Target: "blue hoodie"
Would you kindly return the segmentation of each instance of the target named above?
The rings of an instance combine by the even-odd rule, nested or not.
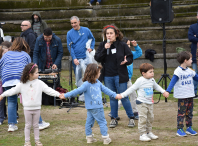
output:
[[[140,47],[138,46],[140,45],[138,45],[134,47],[136,51],[131,51],[133,55],[133,60],[134,60],[142,56],[142,51]],[[127,66],[129,79],[131,79],[133,75],[133,62],[132,64]]]
[[[114,98],[116,97],[116,93],[112,91],[106,87],[98,80],[97,81],[97,82],[92,84],[87,81],[86,81],[78,88],[64,94],[65,98],[70,97],[74,97],[78,94],[80,94],[84,92],[85,100],[85,105],[86,109],[90,109],[103,108],[103,104],[101,91],[110,96],[110,97],[114,97]]]

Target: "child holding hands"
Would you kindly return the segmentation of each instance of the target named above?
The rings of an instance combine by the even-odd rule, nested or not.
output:
[[[179,53],[177,57],[177,60],[180,64],[180,66],[179,66],[175,69],[174,74],[168,87],[167,90],[170,93],[173,87],[174,87],[174,97],[178,99],[178,106],[177,125],[177,131],[176,135],[179,136],[184,137],[182,136],[187,136],[186,133],[192,135],[197,135],[197,132],[192,129],[193,106],[193,97],[195,97],[194,91],[194,87],[193,80],[198,81],[198,74],[196,74],[196,72],[189,68],[187,67],[192,65],[192,54],[189,52],[185,51],[180,53]],[[185,117],[186,127],[187,127],[186,132],[184,132],[183,127],[184,127],[183,123]]]
[[[142,77],[138,78],[134,84],[124,92],[122,93],[121,94],[122,98],[126,97],[127,96],[136,90],[137,90],[138,96],[136,102],[139,114],[138,128],[140,135],[139,141],[149,141],[152,139],[157,139],[158,137],[151,132],[152,130],[152,125],[154,117],[153,110],[153,89],[154,89],[162,93],[164,95],[162,96],[168,97],[169,95],[170,94],[163,89],[155,82],[154,75],[154,68],[151,64],[147,63],[144,63],[140,65],[140,72],[142,75]]]
[[[49,95],[59,97],[63,96],[64,98],[64,95],[56,91],[49,87],[42,81],[38,79],[39,74],[38,73],[38,69],[37,65],[33,63],[29,63],[29,64],[25,66],[21,79],[21,82],[19,83],[14,87],[6,91],[2,94],[0,96],[0,101],[7,96],[11,96],[20,93],[22,94],[22,101],[24,109],[25,123],[25,131],[24,129],[25,135],[25,142],[24,146],[31,146],[30,139],[30,131],[32,124],[34,129],[35,146],[43,146],[41,142],[39,140],[39,126],[38,126],[40,114],[41,104],[42,92],[44,92]]]
[[[85,98],[85,106],[87,110],[87,117],[85,126],[85,130],[87,141],[87,143],[92,143],[97,141],[97,140],[93,138],[92,130],[91,128],[93,127],[95,120],[96,120],[100,127],[100,131],[102,135],[103,141],[104,139],[103,144],[108,144],[112,141],[111,140],[109,137],[108,131],[107,122],[105,118],[103,107],[103,103],[102,98],[101,91],[108,95],[117,99],[121,99],[121,97],[120,95],[116,95],[116,93],[112,91],[103,85],[98,79],[100,75],[100,71],[102,67],[97,65],[98,64],[91,63],[93,64],[89,64],[86,69],[85,72],[83,80],[84,83],[78,88],[65,94],[64,93],[65,98],[71,97],[75,97],[78,94],[80,94],[84,92]]]

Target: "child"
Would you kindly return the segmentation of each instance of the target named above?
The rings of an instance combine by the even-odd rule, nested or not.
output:
[[[163,95],[163,96],[168,97],[169,93],[167,92],[158,85],[155,81],[153,77],[154,77],[154,68],[151,64],[147,63],[144,63],[140,65],[140,72],[142,75],[142,77],[138,78],[134,84],[124,92],[122,93],[121,94],[121,95],[123,98],[130,94],[136,90],[137,90],[138,96],[136,102],[138,109],[139,115],[138,128],[140,133],[140,137],[139,140],[142,141],[149,141],[152,139],[157,139],[158,137],[151,132],[152,130],[152,123],[154,118],[153,109],[153,89],[154,89],[164,94]]]
[[[177,60],[180,64],[180,66],[179,66],[175,69],[174,74],[168,87],[167,90],[170,93],[174,85],[174,97],[178,99],[178,105],[177,124],[177,131],[176,135],[179,136],[188,136],[185,134],[196,135],[197,135],[197,132],[192,129],[193,106],[193,97],[195,96],[194,91],[194,87],[193,80],[198,81],[198,76],[194,70],[188,68],[188,66],[191,66],[192,62],[192,56],[190,52],[184,51],[182,52],[180,52],[177,57]],[[186,134],[183,129],[183,126],[184,128],[183,121],[185,117],[186,124],[187,130],[186,128]]]
[[[87,117],[86,121],[85,130],[87,141],[87,143],[92,143],[97,141],[97,140],[93,138],[92,130],[91,128],[93,127],[95,120],[96,120],[100,127],[101,135],[102,133],[102,138],[104,139],[103,144],[109,144],[111,141],[107,132],[108,130],[107,126],[107,122],[104,115],[103,105],[101,91],[108,95],[117,99],[118,98],[122,99],[121,98],[120,94],[116,96],[116,93],[112,91],[103,85],[98,79],[100,75],[100,71],[102,67],[97,65],[98,64],[91,63],[86,68],[83,80],[84,83],[78,88],[70,92],[66,92],[68,93],[64,94],[65,98],[70,97],[74,97],[78,94],[80,94],[84,92],[85,100],[85,106],[87,110]]]
[[[142,51],[141,49],[135,40],[131,41],[128,38],[124,37],[122,41],[126,43],[129,47],[130,49],[130,43],[132,43],[133,47],[134,45],[135,51],[131,51],[133,55],[133,58],[134,60],[142,56]],[[134,119],[138,120],[139,119],[137,107],[136,103],[137,95],[135,91],[129,95],[131,104],[133,111],[134,115]],[[127,83],[127,88],[130,88],[132,85],[131,79],[133,75],[133,62],[132,64],[127,66],[128,73],[129,77],[129,81]],[[122,104],[120,99],[118,103],[119,105],[120,108]]]
[[[29,64],[25,66],[21,79],[21,82],[19,83],[14,87],[6,91],[2,94],[0,96],[0,100],[7,96],[11,96],[15,94],[21,93],[23,98],[22,97],[22,102],[24,107],[25,125],[25,145],[23,146],[31,146],[30,139],[30,130],[32,125],[33,125],[34,131],[35,145],[38,146],[43,146],[41,142],[39,140],[39,126],[38,126],[40,114],[41,104],[42,92],[44,92],[49,95],[59,97],[64,96],[62,93],[60,96],[60,93],[47,86],[44,82],[38,79],[39,74],[38,73],[38,68],[36,64],[30,63]]]
[[[0,125],[2,125],[6,115],[6,111],[5,100],[4,98],[1,102],[0,100]],[[8,48],[4,46],[0,46],[0,60],[4,54],[8,51]],[[3,91],[2,82],[0,78],[0,83],[1,93]]]

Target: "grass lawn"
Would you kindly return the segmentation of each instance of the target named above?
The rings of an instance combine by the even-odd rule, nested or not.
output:
[[[119,115],[121,119],[118,123],[117,127],[113,129],[109,128],[108,132],[112,141],[111,145],[121,146],[136,145],[143,146],[141,145],[158,146],[165,146],[169,145],[173,146],[178,145],[183,146],[189,145],[187,146],[197,145],[198,141],[197,136],[193,136],[181,137],[176,136],[177,125],[176,121],[177,111],[177,100],[173,98],[171,93],[167,103],[162,96],[159,103],[154,105],[154,112],[153,133],[159,136],[159,140],[153,140],[150,142],[143,142],[139,141],[138,127],[137,126],[139,121],[135,120],[136,126],[133,128],[128,128],[128,118],[125,111],[123,107],[119,110]],[[94,137],[98,140],[95,144],[86,144],[85,133],[86,109],[84,108],[76,107],[71,109],[70,112],[67,112],[68,108],[59,109],[59,106],[49,106],[43,105],[41,111],[41,116],[46,122],[50,122],[50,127],[40,132],[40,141],[46,146],[102,146],[102,140],[99,127],[96,121],[93,129]],[[3,125],[0,125],[0,146],[22,146],[24,143],[24,128],[25,124],[22,105],[19,103],[19,114],[20,118],[18,120],[19,122],[17,131],[11,133],[7,132],[8,127],[7,124],[7,120],[4,121]],[[61,71],[61,85],[66,88],[70,91],[69,80],[69,71]],[[194,99],[194,107],[193,128],[198,131],[198,109],[197,102],[198,104],[198,99]],[[104,107],[105,116],[107,121],[107,126],[109,126],[110,120],[108,113],[110,112],[109,99],[107,96],[107,102],[108,107]],[[163,69],[155,69],[155,77],[157,83],[164,71]],[[133,83],[140,75],[139,70],[134,68]],[[175,68],[168,68],[167,73],[172,77]],[[34,144],[34,135],[32,129],[31,134],[31,143]],[[159,99],[159,93],[153,96],[156,103]],[[75,83],[75,79],[73,76],[73,83]],[[163,81],[163,88],[165,88],[165,84]],[[168,84],[170,82],[168,79]]]

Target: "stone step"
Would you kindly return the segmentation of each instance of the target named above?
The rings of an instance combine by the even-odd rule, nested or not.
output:
[[[87,27],[91,29],[101,29],[106,25],[110,24],[114,24],[120,28],[131,28],[150,27],[155,27],[160,25],[158,24],[153,24],[151,21],[150,15],[144,15],[140,16],[130,16],[110,17],[102,17],[84,18],[80,18],[81,24],[81,26],[83,26]],[[194,23],[196,23],[196,13],[192,12],[190,13],[181,13],[175,14],[175,17],[171,23],[166,23],[166,26],[171,26],[171,25],[175,26],[184,25],[190,25]],[[69,30],[71,29],[70,19],[52,19],[50,20],[44,20],[47,22],[48,26],[52,28],[52,30],[56,31]],[[3,25],[4,32],[20,32],[21,30],[20,25],[22,21],[23,20],[13,20],[11,21],[5,21],[6,23],[7,24]]]
[[[163,39],[163,29],[160,27],[144,27],[140,28],[122,28],[120,29],[124,36],[127,37],[132,40],[136,40],[138,41],[143,39],[146,40],[154,40]],[[166,39],[183,39],[187,38],[188,31],[189,29],[189,25],[183,25],[181,26],[165,26],[166,34]],[[92,34],[93,34],[96,41],[98,42],[102,40],[103,39],[102,34],[102,30],[100,29],[91,29]],[[69,30],[65,30],[63,31],[53,31],[57,36],[61,38],[62,42],[66,42],[66,35],[68,31]],[[4,32],[4,35],[16,36],[20,36],[20,33],[22,32]]]
[[[32,9],[1,9],[0,12],[1,18],[0,16],[0,21],[11,20],[26,20],[31,19],[31,14],[32,16],[33,11],[39,11],[42,17],[42,19],[64,19],[68,18],[68,19],[72,16],[78,14],[79,19],[80,18],[101,17],[108,17],[123,16],[146,15],[150,14],[150,7],[148,6],[140,7],[133,9],[135,8],[130,5],[126,5],[126,7],[120,7],[116,5],[117,6],[111,7],[102,7],[102,6],[98,9],[91,8],[83,9],[78,9],[77,7],[73,8],[75,9],[62,7],[63,8],[54,8]],[[198,4],[191,4],[189,5],[179,5],[173,6],[174,13],[195,12],[197,11]]]
[[[190,51],[190,45],[191,43],[187,40],[189,39],[176,39],[168,40],[167,38],[166,43],[166,52],[169,53],[177,53],[176,48],[179,47],[185,48],[188,51]],[[164,53],[163,52],[163,40],[143,40],[141,41],[137,41],[137,42],[141,48],[143,52],[143,53],[148,49],[154,49],[157,53],[158,54]],[[64,51],[64,55],[66,56],[70,55],[69,54],[67,47],[67,43],[62,43],[63,45]],[[100,43],[100,42],[96,42],[95,45],[95,46],[96,51],[98,47]],[[131,47],[131,50],[134,51],[134,49],[135,48]]]
[[[43,1],[39,0],[27,0],[23,1],[15,0],[1,0],[0,3],[0,9],[9,9],[18,8],[16,9],[23,8],[41,8],[56,7],[60,7],[81,6],[85,7],[88,1],[89,0],[47,0]],[[122,1],[118,0],[102,0],[101,5],[97,7],[100,7],[104,5],[114,5],[129,4],[133,4],[135,5],[144,3],[148,5],[148,4],[150,0],[126,0]],[[197,0],[190,0],[186,1],[182,0],[174,0],[173,3],[174,4],[186,4],[197,3]],[[93,7],[96,7],[95,4],[95,2],[94,1]]]

